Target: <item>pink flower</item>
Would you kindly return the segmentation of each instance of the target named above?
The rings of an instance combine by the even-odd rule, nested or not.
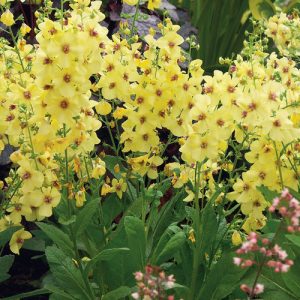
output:
[[[143,278],[143,273],[139,271],[140,272],[135,272],[134,275],[135,275],[135,279],[138,281],[141,281]]]
[[[132,298],[137,300],[138,298],[139,300],[139,294],[136,292],[131,294]]]
[[[255,288],[254,289],[253,294],[256,295],[263,293],[264,289],[264,285],[262,284],[258,284],[260,283],[256,284]]]
[[[242,261],[242,259],[238,257],[234,257],[233,259],[233,263],[238,266],[240,266],[240,265]]]

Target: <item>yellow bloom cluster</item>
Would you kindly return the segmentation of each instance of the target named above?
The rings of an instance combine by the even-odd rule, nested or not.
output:
[[[100,141],[95,132],[101,127],[101,123],[95,116],[93,108],[98,102],[90,100],[91,94],[90,90],[91,86],[90,77],[101,69],[102,59],[100,49],[108,46],[107,29],[98,24],[104,19],[104,15],[99,11],[101,2],[95,1],[89,7],[76,2],[69,17],[62,22],[45,19],[39,24],[39,32],[37,36],[38,45],[34,47],[26,44],[23,40],[18,41],[18,50],[2,45],[1,59],[0,61],[1,75],[0,106],[1,125],[0,123],[1,151],[7,142],[20,149],[11,155],[12,162],[19,166],[13,179],[10,177],[5,180],[16,188],[6,208],[8,215],[0,220],[0,227],[1,231],[11,224],[20,225],[23,216],[28,221],[41,220],[52,215],[52,209],[58,205],[61,198],[62,183],[69,185],[69,180],[66,176],[72,168],[79,179],[87,179],[87,172],[91,171],[91,177],[98,178],[105,174],[105,163],[99,158],[90,161],[91,165],[87,169],[81,161]],[[78,186],[75,192],[76,206],[82,206],[84,199],[81,195],[83,189]],[[67,166],[63,170],[59,158],[65,159]],[[73,192],[68,186],[70,199]],[[17,252],[16,247],[12,245],[12,251]]]
[[[214,190],[214,180],[212,174],[220,169],[218,164],[227,151],[229,141],[233,137],[239,143],[245,145],[244,149],[251,148],[245,157],[252,166],[233,186],[234,192],[229,194],[229,198],[241,203],[241,210],[248,218],[244,226],[245,229],[256,229],[263,226],[265,219],[263,212],[267,205],[263,197],[256,187],[262,184],[278,191],[283,184],[295,188],[299,179],[297,161],[299,147],[296,142],[299,136],[299,71],[292,60],[277,57],[274,53],[269,56],[260,52],[254,53],[250,60],[238,56],[230,73],[215,71],[213,76],[203,76],[200,60],[190,62],[187,72],[182,71],[179,64],[183,60],[180,45],[184,40],[177,33],[179,27],[172,24],[167,18],[165,26],[161,26],[162,37],[156,40],[150,35],[146,36],[147,50],[142,54],[139,50],[139,44],[128,45],[126,41],[121,41],[115,46],[113,55],[107,55],[104,59],[105,69],[97,86],[102,89],[102,95],[108,101],[117,98],[122,102],[121,115],[114,114],[116,118],[126,117],[126,121],[122,123],[121,141],[124,145],[123,152],[156,153],[161,144],[157,130],[165,127],[176,137],[180,138],[182,158],[190,166],[195,166],[195,162],[205,162],[202,167],[205,172],[204,180],[209,182],[209,188]],[[128,161],[134,170],[142,175],[146,173],[147,156],[139,156]],[[181,172],[180,175],[173,174],[173,182],[180,187]],[[193,181],[192,173],[188,178]],[[192,200],[192,193],[187,200]]]
[[[295,13],[291,15],[288,15],[284,13],[280,13],[280,15],[275,15],[268,20],[266,26],[267,27],[266,34],[273,39],[280,53],[284,55],[289,56],[299,57],[300,53],[300,20],[299,15]]]
[[[0,56],[0,106],[0,152],[7,143],[19,148],[10,158],[18,167],[15,173],[6,180],[6,184],[16,188],[6,209],[7,215],[0,220],[0,231],[12,224],[20,224],[23,216],[28,221],[41,220],[51,215],[53,208],[59,204],[62,189],[67,190],[69,199],[76,199],[76,207],[81,207],[86,200],[84,183],[90,178],[99,179],[105,175],[105,163],[99,158],[92,158],[88,155],[100,141],[95,133],[101,126],[101,119],[112,127],[116,126],[119,140],[118,149],[128,156],[126,163],[131,172],[154,179],[158,179],[158,168],[163,165],[165,146],[160,139],[159,130],[168,129],[172,141],[179,141],[182,163],[171,163],[165,166],[165,175],[170,177],[174,188],[185,188],[187,195],[184,201],[192,201],[195,196],[195,167],[201,163],[201,173],[197,196],[209,198],[220,183],[214,176],[222,171],[230,172],[237,168],[238,157],[225,160],[234,145],[244,152],[249,167],[236,179],[241,172],[232,177],[233,191],[222,197],[239,202],[242,213],[248,216],[243,228],[248,231],[261,228],[265,221],[264,210],[268,205],[257,189],[260,184],[278,190],[285,186],[296,188],[299,180],[299,157],[300,111],[299,107],[300,87],[300,72],[293,60],[254,51],[250,57],[238,56],[228,72],[215,71],[212,76],[203,75],[202,60],[187,61],[180,46],[185,40],[178,34],[179,26],[172,24],[168,17],[160,26],[161,36],[155,40],[153,30],[144,38],[145,44],[125,40],[117,33],[110,40],[107,36],[107,29],[98,24],[105,18],[100,11],[100,1],[80,0],[71,5],[71,9],[61,20],[55,21],[40,17],[36,39],[38,44],[33,47],[20,38],[15,49],[2,42]],[[127,183],[123,175],[108,181],[102,186],[101,195],[115,192],[120,199],[127,188]],[[21,230],[11,242],[13,251],[17,254],[23,240],[31,237]],[[149,1],[154,7],[160,1]],[[188,64],[185,71],[182,67],[182,62]],[[76,180],[72,180],[70,174],[76,174]],[[99,102],[92,100],[97,95]],[[119,173],[119,165],[114,172]]]

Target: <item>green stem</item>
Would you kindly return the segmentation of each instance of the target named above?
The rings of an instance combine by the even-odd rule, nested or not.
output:
[[[199,195],[200,179],[201,163],[197,162],[196,164],[195,173],[195,196],[194,201],[196,213],[196,216],[194,222],[194,227],[196,238],[196,244],[194,248],[193,259],[193,263],[192,276],[190,294],[190,299],[193,300],[195,299],[196,288],[197,284],[197,280],[199,264],[200,240],[199,232],[200,222],[200,214]]]
[[[71,223],[69,228],[70,230],[70,234],[74,249],[75,253],[75,257],[78,264],[79,269],[84,282],[86,286],[87,292],[89,299],[94,300],[95,298],[94,292],[93,291],[91,287],[87,277],[85,276],[84,271],[80,257],[77,244],[76,237],[73,230],[72,225]]]
[[[105,120],[105,123],[107,127],[109,134],[113,147],[114,150],[116,155],[118,156],[118,148],[116,146],[113,135],[112,134],[111,128],[110,128],[108,120],[106,116],[104,116]]]
[[[277,162],[277,164],[279,172],[280,182],[282,191],[284,189],[283,178],[281,167],[280,156],[279,156],[277,148],[276,143],[274,140],[273,143],[275,150]]]
[[[26,71],[21,57],[17,44],[16,39],[15,41],[15,37],[12,31],[11,27],[9,27],[9,32],[11,36],[13,43],[15,47],[15,51],[19,59],[22,69],[23,73],[24,72]]]
[[[132,38],[134,34],[135,25],[138,15],[139,6],[140,4],[140,0],[138,0],[137,5],[136,3],[136,7],[135,14],[134,15],[132,24],[131,29],[131,33],[130,38]]]

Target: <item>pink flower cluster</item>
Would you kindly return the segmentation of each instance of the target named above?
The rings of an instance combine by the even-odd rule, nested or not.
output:
[[[266,266],[274,269],[275,272],[287,272],[292,264],[293,266],[293,261],[287,258],[287,254],[285,250],[283,250],[280,246],[276,244],[272,247],[270,240],[266,238],[261,238],[257,233],[251,232],[248,236],[246,240],[242,245],[236,252],[238,255],[242,255],[250,253],[260,253],[263,257],[263,259],[260,259],[260,262],[256,262],[255,260],[247,258],[239,257],[234,257],[234,264],[243,268],[251,266],[255,264],[261,264],[262,260]]]
[[[174,300],[174,296],[166,296],[166,290],[174,287],[175,280],[173,275],[167,276],[159,267],[147,265],[145,268],[145,273],[139,272],[134,273],[136,281],[137,281],[138,291],[132,294],[133,299],[142,300],[160,300],[165,299],[170,300]]]
[[[286,220],[288,224],[287,228],[288,232],[300,232],[300,227],[299,223],[300,217],[300,204],[298,200],[293,197],[294,196],[289,193],[288,189],[284,189],[282,192],[280,197],[276,197],[273,201],[272,205],[269,209],[270,212],[274,212],[277,210],[282,217]]]

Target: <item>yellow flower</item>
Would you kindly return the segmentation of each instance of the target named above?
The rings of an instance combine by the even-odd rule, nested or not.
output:
[[[13,253],[18,254],[20,249],[23,245],[23,244],[26,239],[30,239],[32,236],[33,235],[29,232],[24,230],[25,229],[20,229],[13,234],[9,244],[10,245],[10,249]]]
[[[76,206],[77,207],[82,207],[85,201],[86,201],[85,191],[84,189],[79,191],[75,194]]]
[[[8,10],[6,10],[3,14],[2,12],[1,19],[0,17],[1,22],[7,26],[11,26],[15,23],[14,20],[13,14]]]
[[[242,244],[242,240],[240,234],[237,230],[235,230],[232,235],[231,240],[232,240],[232,244],[235,246],[237,246],[241,244]]]
[[[105,101],[100,101],[95,107],[96,110],[98,114],[103,115],[107,115],[111,112],[112,108],[110,104],[111,103],[109,103]]]
[[[189,232],[189,235],[188,239],[193,243],[197,242],[196,241],[194,231],[192,228]]]
[[[91,177],[97,179],[98,179],[105,174],[106,171],[105,166],[105,162],[100,159],[99,160],[98,158],[96,163],[97,163],[94,168],[93,168]]]
[[[38,213],[40,217],[44,218],[45,217],[50,217],[52,214],[52,209],[58,205],[60,201],[61,195],[59,191],[55,188],[48,187],[46,188],[42,188],[42,202],[38,209]]]
[[[148,3],[148,9],[153,10],[159,8],[161,3],[161,0],[149,0]]]
[[[111,192],[111,187],[106,183],[104,183],[101,189],[101,196],[105,196],[106,195],[110,192]]]
[[[23,161],[21,166],[18,170],[17,172],[20,177],[22,180],[22,188],[23,192],[27,192],[31,191],[35,188],[39,188],[43,185],[44,179],[44,174],[39,171],[35,170],[35,168],[27,161]]]
[[[112,181],[111,193],[112,192],[118,193],[117,194],[120,199],[122,198],[123,191],[124,192],[125,192],[127,188],[127,185],[122,178],[119,180],[118,180],[114,178]]]
[[[156,179],[158,176],[157,167],[163,164],[163,159],[161,157],[157,156],[152,156],[152,157],[148,159],[149,168],[147,174],[150,179]]]
[[[24,36],[31,31],[31,28],[27,25],[24,23],[23,23],[20,29],[21,35]]]
[[[123,0],[123,2],[127,4],[132,6],[137,4],[138,2],[138,0]]]

